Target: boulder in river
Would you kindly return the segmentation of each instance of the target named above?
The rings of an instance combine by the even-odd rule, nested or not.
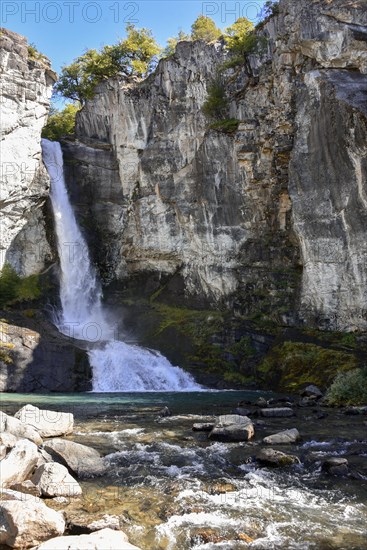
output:
[[[264,408],[260,410],[260,412],[261,416],[266,417],[276,418],[277,417],[290,417],[294,415],[294,412],[292,408],[288,407],[276,407],[274,408]]]
[[[300,434],[296,428],[291,428],[293,429],[288,429],[268,436],[263,439],[263,443],[270,444],[288,444],[297,442],[300,438]]]
[[[92,448],[72,441],[55,438],[47,441],[43,446],[46,451],[51,455],[54,460],[68,467],[71,472],[80,478],[87,478],[102,475],[106,472],[106,467],[98,451]]]
[[[0,412],[0,432],[4,432],[9,433],[19,438],[23,439],[27,439],[31,441],[37,445],[41,445],[43,442],[42,438],[39,432],[31,425],[25,424],[18,419],[14,417],[8,415],[1,411]]]
[[[62,514],[49,508],[40,500],[33,497],[26,500],[12,500],[0,501],[0,544],[12,547],[25,549],[33,547],[52,537],[62,535],[65,529],[65,522]]]
[[[268,466],[277,467],[287,466],[301,463],[298,457],[294,455],[290,455],[270,448],[261,449],[257,455],[256,458],[260,463]]]
[[[34,550],[116,550],[139,550],[139,548],[129,543],[126,534],[121,531],[117,531],[112,529],[106,528],[91,534],[69,536],[65,536],[54,538],[43,543]]]
[[[42,496],[47,497],[59,497],[57,496],[74,497],[82,495],[82,490],[79,484],[69,473],[68,469],[63,465],[56,463],[48,463],[38,467],[32,478],[32,481],[41,492]]]
[[[7,456],[1,462],[1,487],[9,487],[15,483],[24,481],[32,472],[36,465],[38,458],[37,446],[32,442],[26,439],[22,440],[19,440]]]
[[[332,475],[340,476],[348,474],[348,461],[346,458],[338,457],[331,457],[323,462],[322,467],[322,471]]]
[[[323,394],[321,390],[315,385],[311,384],[304,388],[299,394],[303,397],[313,397],[318,399],[323,397]]]
[[[73,432],[74,419],[73,414],[69,413],[40,409],[30,404],[28,404],[23,407],[15,414],[15,418],[19,419],[23,423],[31,426],[37,430],[42,437],[52,437],[70,434]]]
[[[245,416],[235,415],[223,415],[218,418],[213,429],[209,434],[209,438],[221,441],[247,441],[254,436],[254,427],[251,419]]]

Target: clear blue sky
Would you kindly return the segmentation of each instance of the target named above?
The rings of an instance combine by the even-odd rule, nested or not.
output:
[[[62,65],[69,63],[88,48],[99,48],[106,44],[112,44],[125,36],[125,27],[128,22],[134,23],[137,27],[149,27],[158,41],[164,47],[168,37],[173,36],[181,29],[186,32],[190,31],[191,24],[199,14],[210,15],[221,29],[231,25],[239,16],[245,16],[255,23],[265,0],[221,1],[181,0],[53,0],[1,0],[1,25],[27,37],[30,43],[34,43],[38,50],[50,57],[54,71],[59,72]]]

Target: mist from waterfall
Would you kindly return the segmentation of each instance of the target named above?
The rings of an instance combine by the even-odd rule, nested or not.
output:
[[[61,309],[54,315],[54,323],[63,334],[92,343],[89,352],[89,358],[93,371],[93,391],[101,392],[148,391],[197,391],[201,389],[189,374],[178,367],[172,366],[170,362],[158,352],[146,349],[114,339],[114,327],[110,325],[103,307],[101,286],[91,260],[86,242],[80,230],[68,195],[63,173],[63,158],[60,143],[42,139],[43,160],[51,179],[51,188],[50,195],[54,216],[60,264],[60,297]]]

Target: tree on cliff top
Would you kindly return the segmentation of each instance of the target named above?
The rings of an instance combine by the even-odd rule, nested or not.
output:
[[[140,78],[146,76],[152,68],[156,57],[161,50],[149,29],[136,29],[134,25],[128,24],[126,28],[127,35],[125,39],[112,46],[105,46],[99,51],[92,49],[80,56],[70,65],[63,67],[60,77],[55,87],[55,92],[74,101],[78,101],[83,105],[86,100],[93,97],[96,86],[101,82],[111,77],[120,75],[127,78],[136,77]]]
[[[234,23],[225,30],[225,40],[228,47],[233,53],[240,55],[246,53],[249,45],[254,27],[253,23],[246,18],[242,17],[237,19]]]
[[[206,42],[211,42],[216,40],[220,37],[222,33],[220,29],[216,26],[214,21],[209,17],[200,15],[195,21],[192,25],[191,30],[191,36],[192,40],[202,40]]]

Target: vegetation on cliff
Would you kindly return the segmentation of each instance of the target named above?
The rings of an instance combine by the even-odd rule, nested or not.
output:
[[[7,262],[0,271],[0,306],[1,308],[15,303],[25,301],[37,299],[41,296],[41,290],[39,284],[39,275],[31,275],[27,277],[20,277],[12,267]]]

